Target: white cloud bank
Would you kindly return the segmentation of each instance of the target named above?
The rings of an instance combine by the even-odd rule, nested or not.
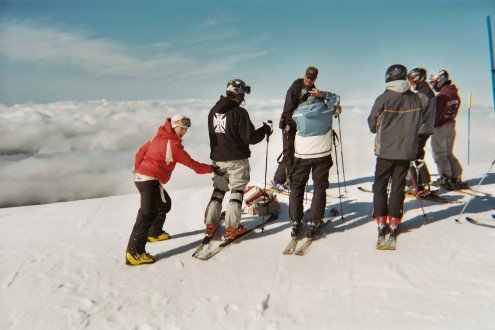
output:
[[[135,154],[139,147],[152,137],[168,116],[178,113],[190,115],[193,125],[184,139],[185,149],[198,161],[210,163],[207,127],[207,114],[217,100],[147,101],[119,102],[101,100],[88,102],[60,102],[48,104],[25,104],[8,107],[0,104],[0,207],[53,202],[132,193],[136,192],[132,179],[132,168]],[[373,135],[369,133],[366,121],[371,105],[370,101],[345,101],[353,107],[345,108],[341,120],[347,179],[371,176],[375,159],[373,155]],[[471,146],[471,162],[489,162],[495,158],[495,135],[493,114],[490,106],[474,106],[473,107]],[[270,118],[277,125],[283,104],[283,100],[259,101],[248,99],[247,108],[256,127]],[[166,188],[175,189],[210,186],[211,175],[198,175],[179,164]],[[266,141],[251,147],[252,181],[262,185],[264,176]],[[467,120],[464,106],[458,118],[456,152],[462,163],[467,163]],[[269,146],[268,182],[273,175],[277,164],[275,160],[281,151],[281,133],[276,129]],[[427,159],[431,172],[436,172],[432,159],[428,152]],[[332,177],[330,182],[335,182],[336,178]]]

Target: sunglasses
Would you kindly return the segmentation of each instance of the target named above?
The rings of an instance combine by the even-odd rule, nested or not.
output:
[[[175,124],[182,127],[186,128],[190,128],[191,126],[191,122],[190,118],[185,117],[179,120],[177,120],[173,123]]]
[[[314,78],[308,77],[306,74],[305,78],[309,80],[314,82],[316,79],[317,78]]]

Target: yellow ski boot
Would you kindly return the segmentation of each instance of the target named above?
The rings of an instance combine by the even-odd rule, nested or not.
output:
[[[152,243],[156,242],[170,239],[170,235],[166,232],[162,232],[160,235],[156,236],[148,236],[148,242]]]
[[[150,254],[146,253],[147,252],[141,253],[131,254],[130,252],[126,252],[126,264],[132,266],[146,264],[150,264],[155,262],[155,260]]]

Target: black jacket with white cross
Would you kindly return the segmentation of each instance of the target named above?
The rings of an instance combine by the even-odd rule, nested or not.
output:
[[[255,128],[251,121],[247,110],[241,107],[234,101],[226,97],[221,96],[208,115],[208,125],[211,151],[210,158],[214,161],[230,161],[250,158],[250,154],[249,144],[256,144],[262,141],[266,133],[266,129],[263,126],[255,130]]]

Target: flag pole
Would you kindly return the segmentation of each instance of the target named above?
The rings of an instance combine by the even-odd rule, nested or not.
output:
[[[495,74],[494,63],[493,46],[492,37],[491,24],[491,20],[490,16],[486,16],[488,32],[489,44],[490,61],[491,65],[491,69],[492,87],[493,98],[494,106],[494,116],[495,114]]]
[[[469,96],[468,111],[468,166],[470,163],[470,122],[471,112],[472,96],[471,92],[469,92]]]

